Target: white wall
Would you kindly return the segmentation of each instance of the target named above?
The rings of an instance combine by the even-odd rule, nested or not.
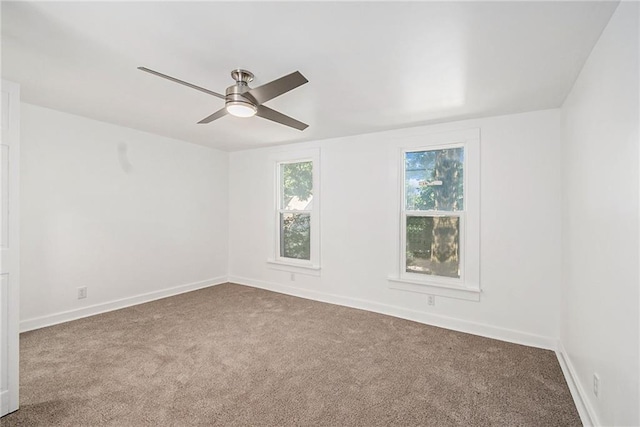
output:
[[[638,39],[638,2],[623,2],[619,6],[591,54],[562,109],[564,136],[563,165],[565,189],[563,207],[563,300],[561,322],[561,342],[594,422],[604,425],[640,425],[638,384],[640,356],[638,351],[639,339],[639,231],[638,227],[639,207],[638,98],[639,94]],[[593,373],[600,375],[599,399],[593,393]]]
[[[554,348],[558,335],[561,264],[561,215],[560,110],[544,111],[342,138],[309,143],[230,153],[230,281],[372,310],[507,340]],[[397,196],[398,142],[393,139],[400,136],[480,127],[481,134],[481,284],[483,291],[480,303],[437,296],[435,307],[427,306],[426,295],[389,288],[388,277],[398,273],[394,271],[397,228],[399,222]],[[289,273],[269,268],[266,262],[269,253],[268,222],[271,218],[272,194],[267,188],[272,178],[268,158],[271,153],[298,147],[321,147],[321,277],[296,274],[293,282]]]
[[[189,289],[227,279],[227,223],[228,153],[23,103],[21,125],[22,147],[21,170],[21,244],[21,321],[24,330]],[[78,300],[76,289],[81,286],[88,286],[88,299]]]

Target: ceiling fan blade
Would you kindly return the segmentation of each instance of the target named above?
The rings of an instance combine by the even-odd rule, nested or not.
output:
[[[300,86],[308,82],[308,80],[299,72],[297,71],[290,74],[255,88],[251,89],[243,94],[243,96],[250,95],[259,105],[287,92]]]
[[[308,127],[308,125],[283,114],[267,107],[262,105],[257,107],[257,111],[256,115],[263,118],[297,129],[302,131]]]
[[[198,124],[204,124],[209,123],[226,115],[228,113],[227,112],[226,108],[223,108],[210,115],[198,122]]]
[[[225,100],[225,96],[223,95],[209,90],[192,84],[175,78],[161,73],[144,67],[137,67],[138,69],[160,77],[186,86],[200,91],[214,96]]]

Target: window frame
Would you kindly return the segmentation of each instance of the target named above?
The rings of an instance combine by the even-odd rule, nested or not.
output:
[[[319,275],[320,265],[320,162],[319,149],[308,149],[277,153],[271,157],[270,166],[273,176],[273,193],[272,201],[273,205],[270,216],[271,232],[271,247],[267,262],[275,269],[306,274]],[[281,182],[281,165],[297,163],[312,162],[312,187],[313,201],[311,210],[289,210],[281,208],[282,193]],[[308,260],[284,257],[280,255],[281,236],[280,213],[308,213],[310,217],[310,259]]]
[[[397,240],[396,273],[389,278],[390,288],[434,295],[478,301],[481,290],[479,272],[480,231],[479,220],[480,211],[479,200],[480,185],[479,144],[479,128],[470,130],[446,132],[431,134],[416,135],[403,140],[398,150],[399,157],[398,166],[398,207],[399,223],[397,229]],[[458,211],[426,210],[410,210],[406,208],[405,167],[405,157],[407,153],[455,148],[464,147],[463,181],[464,197],[463,209]],[[460,277],[456,278],[410,272],[406,272],[407,224],[407,217],[437,217],[439,216],[453,216],[459,218],[459,229],[458,242]]]

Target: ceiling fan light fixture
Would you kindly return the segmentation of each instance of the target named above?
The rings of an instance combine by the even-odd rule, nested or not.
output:
[[[228,113],[234,116],[246,118],[247,117],[251,117],[255,115],[257,111],[257,107],[252,104],[246,102],[238,101],[230,101],[226,103],[226,109]]]

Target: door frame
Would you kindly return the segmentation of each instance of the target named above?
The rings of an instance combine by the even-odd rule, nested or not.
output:
[[[0,273],[6,281],[6,300],[1,302],[6,310],[5,320],[7,327],[7,336],[2,340],[6,350],[6,365],[0,366],[2,370],[7,369],[2,374],[6,380],[7,388],[0,391],[0,416],[17,410],[19,406],[19,309],[20,243],[19,222],[20,214],[19,205],[20,151],[20,86],[16,83],[10,82],[3,79],[1,83],[2,92],[7,92],[9,96],[8,111],[1,114],[8,114],[7,119],[8,128],[6,133],[2,130],[3,134],[1,144],[9,146],[8,173],[8,210],[2,205],[2,211],[8,213],[8,228],[0,232],[8,232],[7,245],[9,249],[8,256],[1,255],[0,260]],[[0,190],[0,199],[4,197]]]

